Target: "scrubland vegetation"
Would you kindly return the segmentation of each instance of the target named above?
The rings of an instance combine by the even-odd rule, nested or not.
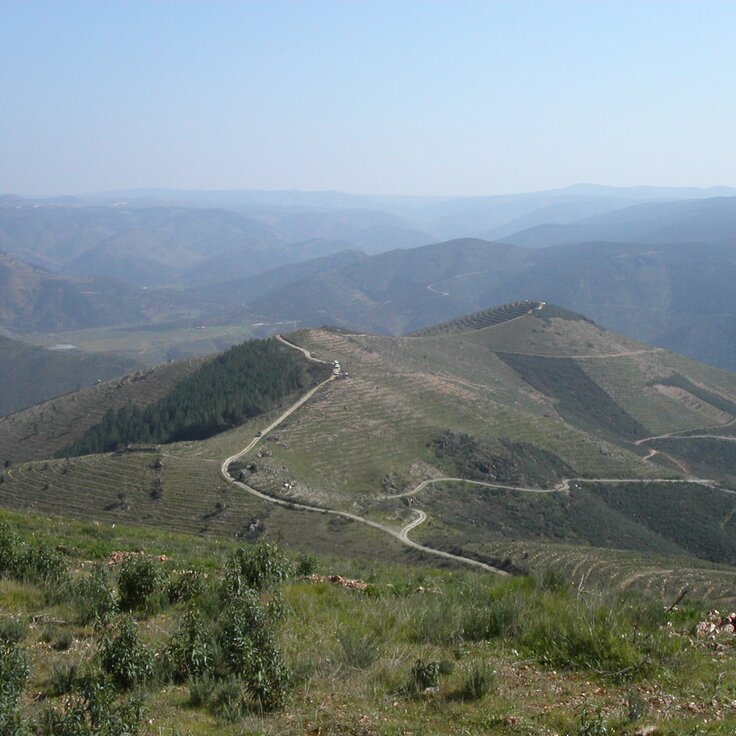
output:
[[[550,568],[531,576],[504,579],[473,573],[451,573],[429,568],[366,567],[347,560],[287,556],[274,545],[242,546],[168,534],[153,542],[150,534],[132,529],[106,530],[121,547],[111,554],[99,527],[65,524],[63,545],[49,545],[54,526],[34,517],[10,517],[0,528],[0,734],[67,736],[138,734],[470,734],[633,734],[643,725],[656,725],[661,734],[727,734],[736,726],[733,633],[696,638],[695,627],[705,616],[704,602],[687,599],[674,608],[659,599],[627,596],[572,586],[566,576]],[[358,582],[314,573],[360,575]]]

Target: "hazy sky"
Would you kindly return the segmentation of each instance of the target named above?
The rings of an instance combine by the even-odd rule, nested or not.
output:
[[[650,184],[688,186],[735,185],[736,177],[736,2],[627,0],[574,2],[373,0],[227,2],[180,0],[135,2],[0,0],[0,192],[27,194],[75,193],[144,186],[213,189],[333,189],[361,193],[487,194],[544,189],[583,181],[619,185]]]

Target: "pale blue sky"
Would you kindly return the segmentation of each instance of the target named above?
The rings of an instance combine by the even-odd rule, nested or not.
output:
[[[404,194],[488,194],[544,189],[585,181],[616,185],[651,184],[685,186],[736,185],[736,2],[629,0],[467,2],[463,0],[299,2],[134,1],[0,0],[0,193],[53,194],[153,186],[210,189],[336,189],[349,192]]]

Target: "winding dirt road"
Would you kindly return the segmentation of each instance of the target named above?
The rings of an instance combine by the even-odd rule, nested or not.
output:
[[[727,427],[733,426],[736,422],[736,417],[724,423],[707,427],[685,429],[660,435],[643,438],[635,441],[633,444],[637,446],[650,441],[661,439],[675,439],[679,440],[694,439],[717,439],[731,441],[736,441],[736,436],[705,433],[696,435],[685,435],[684,432],[689,432],[698,431],[705,432],[709,430],[725,429]]]
[[[316,358],[312,355],[310,351],[288,340],[278,333],[276,336],[275,334],[275,339],[288,347],[295,349],[299,351],[310,361],[322,364],[328,364],[330,362]]]
[[[270,496],[229,475],[229,466],[252,450],[260,441],[303,405],[325,386],[339,377],[339,373],[333,373],[330,377],[313,387],[254,437],[243,449],[224,460],[220,467],[220,474],[225,481],[260,499],[288,508],[333,515],[361,523],[379,530],[397,539],[403,544],[428,554],[458,562],[504,576],[510,575],[505,571],[474,559],[427,547],[411,540],[408,533],[428,520],[426,512],[415,508],[415,517],[399,530],[364,517],[348,512],[301,503]],[[721,488],[712,480],[693,478],[682,479],[662,478],[565,478],[552,488],[540,488],[520,487],[454,477],[439,477],[423,481],[411,490],[397,494],[382,496],[379,500],[396,499],[414,495],[433,484],[455,482],[511,491],[540,494],[569,493],[571,483],[602,483],[607,484],[630,483],[692,483],[714,488],[724,492],[736,495],[736,491]],[[299,351],[309,360],[323,364],[330,364],[330,362],[313,357],[309,351],[287,340],[280,335],[275,338],[285,345]]]

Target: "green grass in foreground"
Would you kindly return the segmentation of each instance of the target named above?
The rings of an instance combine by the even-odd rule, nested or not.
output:
[[[2,643],[0,718],[6,733],[25,734],[304,734],[396,735],[401,734],[632,734],[643,725],[657,725],[661,734],[728,734],[736,727],[733,705],[736,682],[734,635],[699,640],[692,633],[704,612],[692,604],[666,611],[659,600],[594,592],[579,593],[554,572],[504,580],[480,574],[375,566],[355,588],[305,579],[304,573],[350,571],[351,563],[303,557],[288,559],[272,546],[243,547],[174,535],[115,528],[110,541],[119,549],[146,550],[115,565],[95,563],[107,554],[89,525],[69,523],[53,527],[39,518],[3,515],[14,522],[0,530],[0,639]]]

